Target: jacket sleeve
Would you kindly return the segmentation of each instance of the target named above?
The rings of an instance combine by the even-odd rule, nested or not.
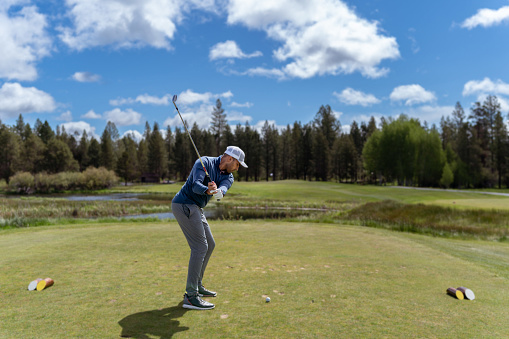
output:
[[[207,186],[203,184],[205,180],[205,172],[203,168],[199,159],[195,162],[191,173],[193,180],[192,189],[194,193],[202,195],[206,195],[206,191],[208,190],[208,186]]]
[[[233,175],[230,175],[230,176],[222,180],[220,184],[218,185],[218,189],[220,189],[222,191],[223,195],[226,195],[226,193],[233,183],[234,182]]]

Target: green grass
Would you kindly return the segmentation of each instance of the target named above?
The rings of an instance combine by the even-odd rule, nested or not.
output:
[[[293,220],[323,223],[357,224],[366,226],[386,228],[400,231],[450,237],[465,237],[503,241],[509,238],[509,197],[488,195],[470,191],[418,190],[389,186],[366,186],[325,182],[313,182],[290,180],[270,182],[237,182],[219,204],[229,211],[242,207],[262,209],[274,207],[292,209],[306,208],[325,209],[330,212],[295,218]],[[134,201],[70,201],[48,197],[41,198],[25,197],[0,199],[0,227],[4,228],[56,224],[62,224],[61,219],[76,218],[73,223],[85,223],[78,218],[93,218],[116,217],[132,214],[161,213],[171,211],[171,198],[182,187],[179,183],[172,185],[141,185],[115,188],[102,193],[123,192],[144,193],[149,194],[158,200]],[[215,206],[214,201],[208,206]],[[231,218],[236,218],[232,212]]]
[[[509,197],[483,194],[471,190],[458,192],[437,189],[433,190],[423,190],[407,189],[395,186],[381,186],[342,184],[330,182],[316,182],[292,180],[283,180],[285,181],[251,182],[236,181],[228,193],[225,202],[243,205],[259,205],[279,203],[308,204],[328,204],[347,201],[359,204],[363,203],[387,200],[392,200],[403,203],[425,203],[456,207],[461,207],[464,200],[469,201],[469,207],[476,207],[475,201],[488,199],[489,203],[479,206],[479,208],[488,208],[509,209]],[[175,194],[181,188],[182,182],[171,185],[141,185],[115,188],[114,192],[162,193]]]
[[[180,304],[185,285],[189,248],[176,222],[94,224],[89,226],[63,225],[4,231],[0,233],[0,304],[0,338],[71,338],[118,338],[121,334],[135,338],[205,337],[210,338],[240,337],[244,338],[333,337],[388,337],[459,338],[504,337],[509,333],[509,248],[502,243],[479,241],[459,241],[352,226],[260,221],[234,222],[210,222],[217,244],[206,274],[206,286],[219,292],[219,297],[211,299],[217,308],[207,312],[185,311]],[[446,295],[445,289],[462,285],[470,288],[477,294],[474,301],[460,301]],[[41,292],[26,291],[29,282],[37,277],[55,279],[55,285]],[[264,302],[265,294],[273,298],[269,304]]]

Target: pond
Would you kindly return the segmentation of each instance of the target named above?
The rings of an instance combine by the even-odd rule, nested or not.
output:
[[[327,210],[317,209],[274,208],[238,207],[225,208],[219,204],[214,207],[208,207],[204,209],[204,213],[207,219],[211,220],[220,219],[246,220],[249,219],[278,219],[293,218],[301,216],[306,216],[318,213],[325,213]],[[173,197],[165,194],[131,193],[114,193],[106,195],[76,195],[64,196],[65,199],[72,201],[132,201],[157,200],[170,202]],[[128,219],[150,218],[169,219],[175,219],[174,214],[168,211],[163,213],[140,214],[136,215],[124,216],[121,218]]]
[[[312,214],[319,214],[327,212],[327,210],[319,209],[272,208],[257,208],[239,207],[225,208],[221,206],[211,208],[205,208],[204,211],[205,217],[210,220],[222,219],[235,220],[262,219],[276,219],[295,218],[301,216],[308,216]],[[157,213],[127,216],[121,217],[126,219],[145,218],[175,219],[174,214],[167,212],[169,213]]]

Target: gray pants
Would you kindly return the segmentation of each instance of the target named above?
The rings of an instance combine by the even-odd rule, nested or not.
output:
[[[205,216],[202,209],[196,205],[192,204],[186,204],[172,203],[172,211],[180,226],[188,242],[191,252],[188,269],[186,292],[189,296],[198,294],[198,287],[202,285],[202,280],[207,264],[215,246],[215,242]]]

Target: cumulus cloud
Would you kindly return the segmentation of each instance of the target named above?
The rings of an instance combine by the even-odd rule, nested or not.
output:
[[[267,121],[270,126],[274,126],[277,130],[281,132],[282,131],[288,126],[284,125],[277,125],[276,121],[274,120],[261,120],[251,127],[255,130],[259,132],[258,133],[262,134],[262,129]]]
[[[487,9],[479,9],[477,13],[471,17],[466,19],[461,25],[462,28],[472,29],[478,26],[488,27],[500,24],[503,22],[509,22],[509,6],[504,6],[497,10]]]
[[[141,114],[131,109],[128,109],[124,111],[118,108],[112,110],[104,113],[104,118],[108,121],[110,121],[114,123],[118,126],[138,125],[140,122]]]
[[[495,94],[509,95],[509,85],[501,80],[500,79],[494,82],[490,78],[486,77],[482,80],[476,80],[468,81],[464,86],[463,92],[463,96],[466,96],[476,94],[484,94],[486,93]]]
[[[249,108],[253,106],[253,103],[249,102],[243,103],[243,104],[241,103],[233,102],[229,105],[232,107],[247,108]]]
[[[347,88],[340,93],[334,92],[333,95],[337,97],[340,101],[348,105],[359,105],[365,107],[380,103],[380,100],[371,94],[367,94],[363,92],[355,90],[351,88]]]
[[[63,112],[56,120],[62,121],[66,121],[68,122],[72,121],[72,113],[69,111],[65,111],[67,112]]]
[[[213,99],[222,98],[230,99],[233,95],[230,91],[223,93],[219,94],[215,94],[210,92],[202,93],[198,93],[188,89],[178,95],[178,103],[184,105],[189,105],[197,103],[202,103],[209,102]],[[144,104],[161,105],[170,105],[172,96],[171,94],[167,94],[161,97],[153,96],[147,94],[143,94],[136,97],[135,99],[131,98],[120,98],[114,99],[109,101],[110,105],[117,106],[136,103]]]
[[[143,140],[143,136],[139,131],[135,130],[127,130],[122,136],[122,138],[126,136],[130,136],[131,138],[137,142],[141,142],[139,141]]]
[[[87,113],[81,116],[82,118],[93,119],[99,119],[103,117],[99,114],[95,113],[95,111],[91,110],[90,109]]]
[[[117,48],[127,48],[147,46],[166,49],[171,49],[170,41],[174,38],[176,27],[183,19],[185,14],[191,10],[198,9],[215,12],[214,0],[131,0],[127,1],[107,0],[66,0],[65,2],[72,25],[59,27],[61,40],[73,49],[80,50],[91,47],[111,45]]]
[[[109,101],[110,105],[115,106],[119,106],[129,104],[138,103],[142,104],[165,105],[169,105],[170,101],[170,95],[168,94],[161,97],[153,96],[147,94],[143,94],[136,97],[135,99],[131,98],[121,98],[113,99]]]
[[[391,92],[390,97],[391,101],[405,101],[405,105],[411,106],[411,105],[424,103],[429,102],[436,100],[434,93],[426,90],[421,86],[417,84],[413,84],[411,85],[406,85],[397,87]]]
[[[55,110],[56,106],[54,99],[51,95],[34,87],[24,87],[17,83],[4,83],[0,89],[0,118],[9,118],[17,116],[17,115],[35,112],[51,112]]]
[[[496,95],[501,107],[501,110],[505,112],[509,111],[509,100],[505,96],[509,96],[509,85],[501,80],[492,81],[491,79],[486,77],[482,80],[474,80],[467,82],[464,86],[463,92],[463,96],[477,95],[477,102],[484,102],[488,95]]]
[[[248,115],[243,114],[242,112],[234,111],[229,111],[227,115],[227,121],[230,122],[235,122],[243,124],[246,122],[250,122],[252,121],[252,117]]]
[[[189,128],[191,128],[195,122],[201,129],[208,128],[210,124],[213,110],[217,99],[229,99],[233,96],[233,92],[229,91],[218,94],[210,93],[212,92],[199,93],[189,89],[178,94],[178,99],[177,103],[182,116]],[[182,122],[177,113],[173,117],[167,118],[163,124],[165,126],[179,127],[183,128]],[[234,114],[231,112],[225,111],[228,120],[230,120],[230,114]]]
[[[96,128],[87,123],[82,121],[77,121],[79,122],[67,122],[60,125],[62,127],[64,127],[67,134],[73,134],[76,132],[80,135],[82,135],[85,130],[90,138],[91,136],[97,139],[101,138],[95,133]]]
[[[367,20],[360,17],[342,1],[321,0],[296,2],[291,0],[275,1],[271,0],[230,0],[227,6],[228,23],[243,25],[251,29],[262,30],[266,32],[269,38],[282,43],[281,47],[275,50],[273,54],[277,61],[287,63],[280,71],[287,77],[309,78],[318,75],[330,74],[334,75],[358,72],[367,77],[379,77],[387,74],[388,69],[379,67],[381,62],[386,59],[397,59],[400,55],[396,39],[381,34],[377,22]],[[272,76],[276,74],[274,70],[258,68],[251,75],[266,75]]]
[[[44,57],[49,55],[52,47],[52,42],[46,30],[47,26],[46,16],[39,13],[36,6],[24,6],[27,1],[19,0],[12,0],[0,5],[0,78],[32,81],[37,78],[36,63]]]
[[[212,104],[202,104],[196,107],[179,106],[179,109],[184,120],[188,128],[191,129],[195,122],[199,128],[204,129],[209,127],[211,121],[213,106]],[[168,118],[164,121],[163,126],[179,127],[183,128],[181,120],[178,114],[177,114],[172,117]]]
[[[240,48],[235,41],[229,40],[224,42],[215,44],[210,50],[209,55],[210,60],[214,60],[224,58],[236,58],[241,59],[246,58],[250,58],[262,56],[262,54],[260,51],[256,51],[250,54],[245,54]]]
[[[218,98],[223,98],[228,99],[233,97],[233,92],[229,91],[219,94],[214,94],[210,92],[200,93],[195,92],[189,89],[180,93],[178,96],[178,103],[185,105],[189,105],[199,103],[206,103],[214,101]]]
[[[425,122],[432,123],[439,123],[442,116],[450,116],[455,108],[454,106],[449,106],[427,105],[417,107],[408,109],[404,113],[411,117],[418,118],[422,122],[427,121]]]
[[[97,82],[101,79],[100,75],[95,74],[88,72],[77,72],[72,75],[72,77],[73,79],[79,82]]]
[[[284,79],[288,77],[287,76],[286,73],[282,70],[273,68],[269,69],[261,67],[255,67],[257,68],[252,68],[244,72],[237,73],[242,75],[257,76],[262,76],[270,78]]]

